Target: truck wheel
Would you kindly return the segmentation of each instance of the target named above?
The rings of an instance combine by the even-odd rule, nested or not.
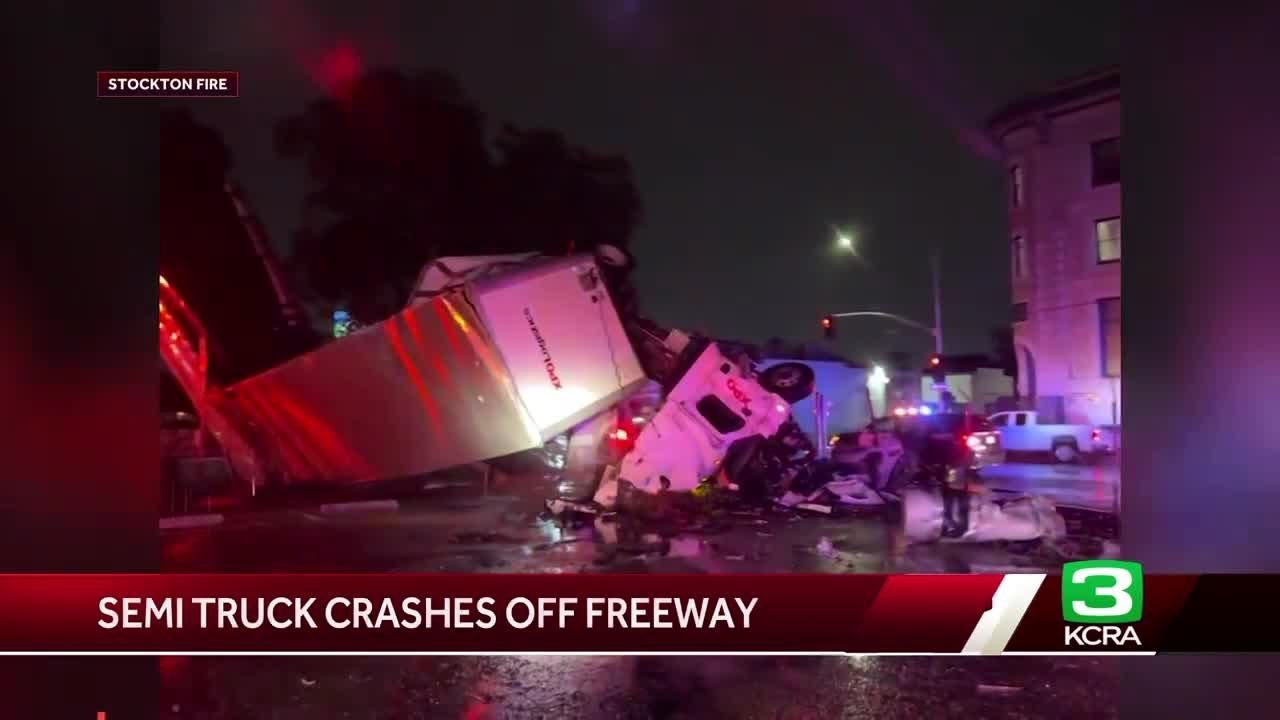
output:
[[[629,268],[634,262],[632,256],[624,249],[614,245],[608,244],[601,244],[596,246],[595,253],[598,260],[602,263],[610,267],[621,269]]]
[[[770,367],[761,372],[758,379],[761,385],[770,392],[776,394],[789,404],[794,404],[805,399],[813,392],[815,384],[815,374],[812,368],[802,363],[794,362],[784,362]]]
[[[1080,455],[1078,449],[1074,443],[1070,442],[1060,442],[1055,444],[1052,450],[1052,454],[1055,461],[1059,463],[1066,464],[1074,463],[1078,461]]]

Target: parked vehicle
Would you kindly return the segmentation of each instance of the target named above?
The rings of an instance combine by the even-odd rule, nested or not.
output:
[[[991,415],[988,419],[999,433],[1002,444],[1006,453],[1048,455],[1055,461],[1061,463],[1075,463],[1086,457],[1091,458],[1113,450],[1113,446],[1101,428],[1080,424],[1047,424],[1041,415],[1034,411],[1008,411]]]
[[[932,478],[933,483],[946,480],[945,474],[959,475],[947,481],[954,483],[989,466],[1003,462],[1004,458],[999,435],[986,419],[980,416],[960,413],[918,413],[877,419],[862,431],[837,435],[830,441],[832,462],[845,467],[862,469],[870,478],[875,489],[890,489],[899,488],[930,468],[944,475]]]

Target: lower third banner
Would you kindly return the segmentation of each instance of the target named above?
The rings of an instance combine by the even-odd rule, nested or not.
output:
[[[1066,565],[1062,574],[904,575],[305,575],[0,575],[0,655],[153,654],[514,654],[537,653],[645,654],[1046,654],[1252,651],[1280,651],[1280,636],[1262,603],[1280,589],[1277,576],[1147,576],[1136,563],[1095,561]]]

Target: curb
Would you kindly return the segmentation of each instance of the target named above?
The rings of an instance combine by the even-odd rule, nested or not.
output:
[[[198,528],[220,525],[225,519],[222,514],[204,514],[202,515],[192,515],[165,517],[159,519],[159,530]]]

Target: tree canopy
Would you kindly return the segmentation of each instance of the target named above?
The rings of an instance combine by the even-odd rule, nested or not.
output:
[[[537,251],[555,255],[589,248],[604,242],[626,247],[641,216],[640,202],[626,158],[595,153],[573,145],[557,131],[501,126],[492,138],[485,115],[471,103],[455,79],[439,71],[409,74],[396,70],[380,70],[361,75],[341,98],[318,99],[276,126],[276,145],[282,156],[304,162],[308,180],[301,227],[295,240],[293,264],[316,296],[333,305],[343,304],[362,321],[378,320],[403,305],[422,266],[435,257]]]

